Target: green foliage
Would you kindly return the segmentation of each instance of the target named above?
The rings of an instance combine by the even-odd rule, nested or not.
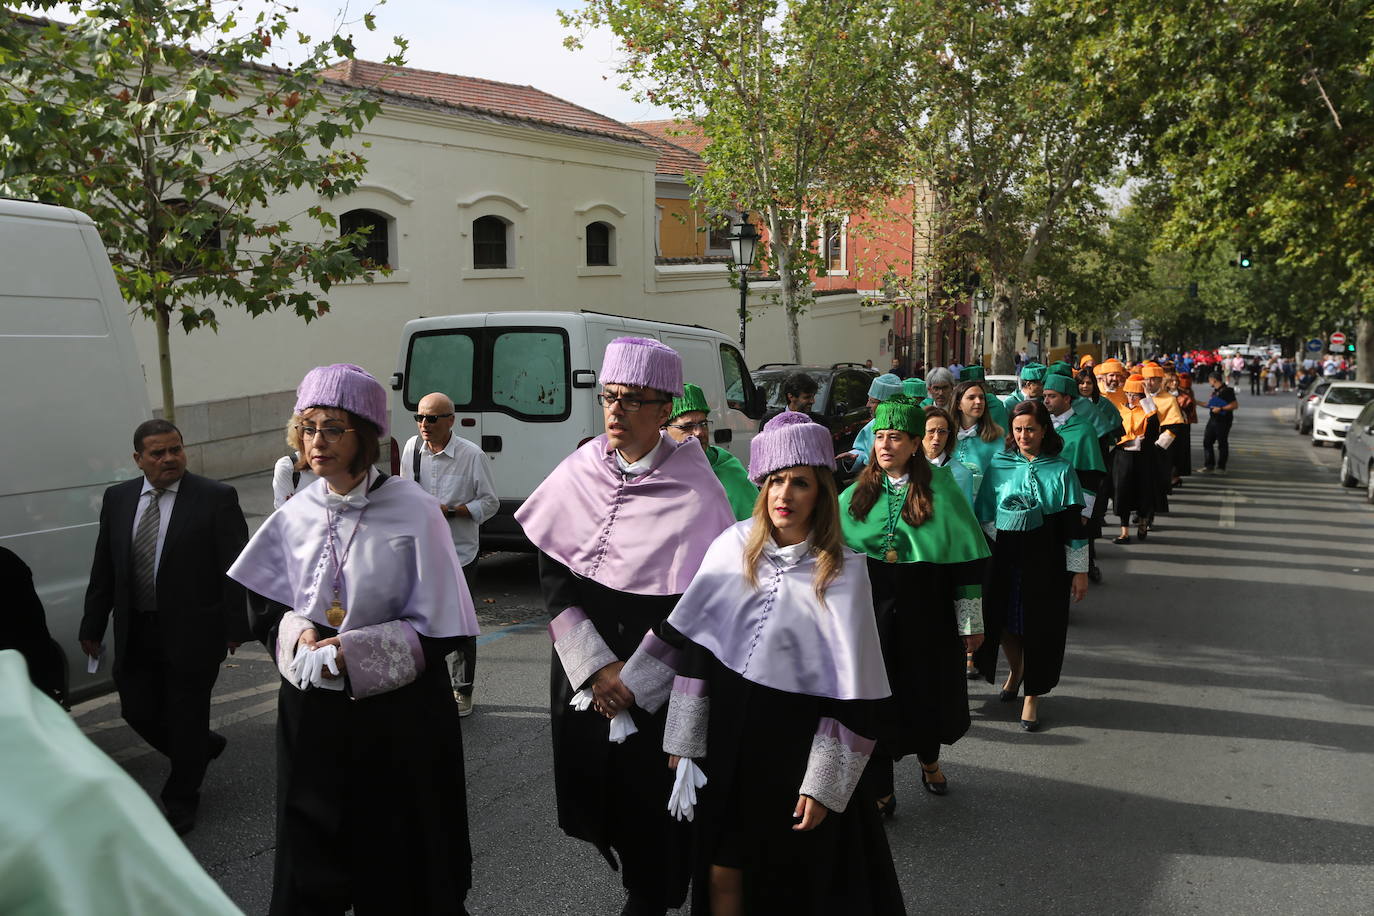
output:
[[[335,220],[319,205],[288,216],[265,215],[268,205],[297,190],[329,199],[351,192],[365,171],[365,159],[342,145],[378,113],[379,103],[365,93],[325,85],[323,68],[354,54],[352,40],[339,34],[318,43],[288,27],[290,7],[275,4],[249,22],[238,21],[239,10],[206,0],[113,0],[84,4],[39,0],[26,7],[64,11],[75,20],[68,24],[26,17],[8,3],[0,10],[0,193],[84,210],[97,222],[124,296],[160,327],[164,407],[170,416],[173,406],[165,328],[175,322],[186,332],[204,326],[217,328],[217,307],[241,307],[254,316],[286,307],[308,322],[329,311],[322,294],[339,281],[370,277],[384,266],[360,263],[353,253],[358,236],[311,242],[302,225],[333,226]],[[272,47],[295,42],[299,58],[287,70],[270,65]]]
[[[904,147],[898,121],[903,101],[898,93],[913,49],[900,6],[878,0],[588,0],[579,12],[561,12],[564,24],[577,33],[567,43],[576,47],[578,33],[609,26],[627,53],[617,68],[640,99],[664,106],[710,138],[705,175],[694,179],[694,198],[712,211],[746,210],[764,213],[768,231],[767,268],[778,274],[792,338],[793,358],[800,359],[795,317],[810,301],[809,270],[824,270],[814,248],[818,228],[826,219],[861,208],[888,189]]]

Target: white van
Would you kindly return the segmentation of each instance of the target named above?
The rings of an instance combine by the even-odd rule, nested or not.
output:
[[[103,491],[111,484],[140,475],[132,459],[134,427],[151,415],[140,363],[131,332],[129,314],[93,221],[82,213],[54,206],[0,199],[0,383],[5,393],[0,400],[0,428],[5,429],[0,487],[0,543],[30,566],[51,634],[67,659],[68,700],[72,702],[110,688],[110,665],[103,662],[97,675],[88,675],[77,638],[95,545]]]
[[[403,329],[397,371],[392,377],[393,455],[416,429],[413,419],[419,400],[429,392],[444,392],[456,403],[455,433],[478,445],[486,453],[501,506],[498,514],[481,525],[481,549],[529,549],[529,544],[512,514],[565,456],[604,431],[602,413],[595,400],[606,344],[623,335],[655,338],[683,355],[685,381],[701,386],[711,407],[713,441],[747,463],[749,446],[765,407],[736,344],[723,333],[697,326],[649,321],[587,311],[534,311],[478,313],[411,320]]]

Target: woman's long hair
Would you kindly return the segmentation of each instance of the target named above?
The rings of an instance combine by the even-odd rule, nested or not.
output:
[[[1016,404],[1009,412],[1009,424],[1013,424],[1017,416],[1032,415],[1035,422],[1045,428],[1045,433],[1041,448],[1041,454],[1056,456],[1063,452],[1063,439],[1054,428],[1051,417],[1042,402],[1037,400],[1026,400]],[[1005,442],[1005,450],[1020,453],[1013,434],[1009,430]]]
[[[951,443],[955,440],[959,431],[970,424],[960,407],[964,395],[969,389],[978,388],[984,392],[985,404],[995,396],[990,393],[985,383],[979,380],[973,379],[959,384],[954,390],[950,413],[954,422],[951,431]],[[992,419],[989,411],[985,405],[985,413],[975,422],[979,429],[979,438],[985,442],[995,442],[1004,440],[1009,431],[1003,429]]]
[[[930,464],[925,457],[921,441],[917,438],[915,451],[906,468],[909,480],[901,513],[903,520],[913,527],[918,527],[933,516],[934,509],[932,493],[930,487],[932,473]],[[875,453],[871,453],[870,458],[855,482],[849,510],[852,517],[860,522],[866,519],[873,507],[885,492],[885,471],[878,466]]]
[[[822,467],[813,467],[819,491],[815,505],[810,534],[812,544],[811,551],[817,558],[817,566],[812,585],[818,598],[824,605],[826,588],[838,577],[844,562],[844,544],[839,516],[838,493],[832,470]],[[763,483],[752,514],[754,524],[745,545],[743,563],[744,577],[752,589],[758,589],[757,566],[766,544],[775,539],[777,532],[768,510],[769,474]]]

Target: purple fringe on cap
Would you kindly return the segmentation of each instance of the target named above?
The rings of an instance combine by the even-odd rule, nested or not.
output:
[[[835,468],[833,440],[829,429],[811,421],[806,414],[794,411],[784,411],[770,420],[751,442],[750,449],[749,478],[757,485],[761,485],[768,474],[783,468],[801,465]]]
[[[621,337],[613,340],[606,349],[599,380],[604,384],[617,384],[650,388],[678,397],[683,396],[683,369],[681,356],[674,350],[654,339],[634,337]]]
[[[388,432],[387,393],[379,382],[365,370],[353,364],[334,364],[315,368],[309,371],[298,386],[295,413],[299,414],[312,407],[328,407],[344,409],[371,422],[378,427],[380,437],[385,438]]]

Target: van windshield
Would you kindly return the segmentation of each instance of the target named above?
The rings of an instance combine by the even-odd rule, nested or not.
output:
[[[1325,403],[1329,405],[1362,405],[1374,400],[1374,388],[1368,388],[1348,386],[1333,386],[1327,393]]]
[[[459,413],[497,412],[536,422],[565,420],[570,411],[568,342],[565,331],[555,328],[476,327],[421,331],[411,338],[405,376],[404,403],[412,411],[427,393],[440,392],[449,395]]]

